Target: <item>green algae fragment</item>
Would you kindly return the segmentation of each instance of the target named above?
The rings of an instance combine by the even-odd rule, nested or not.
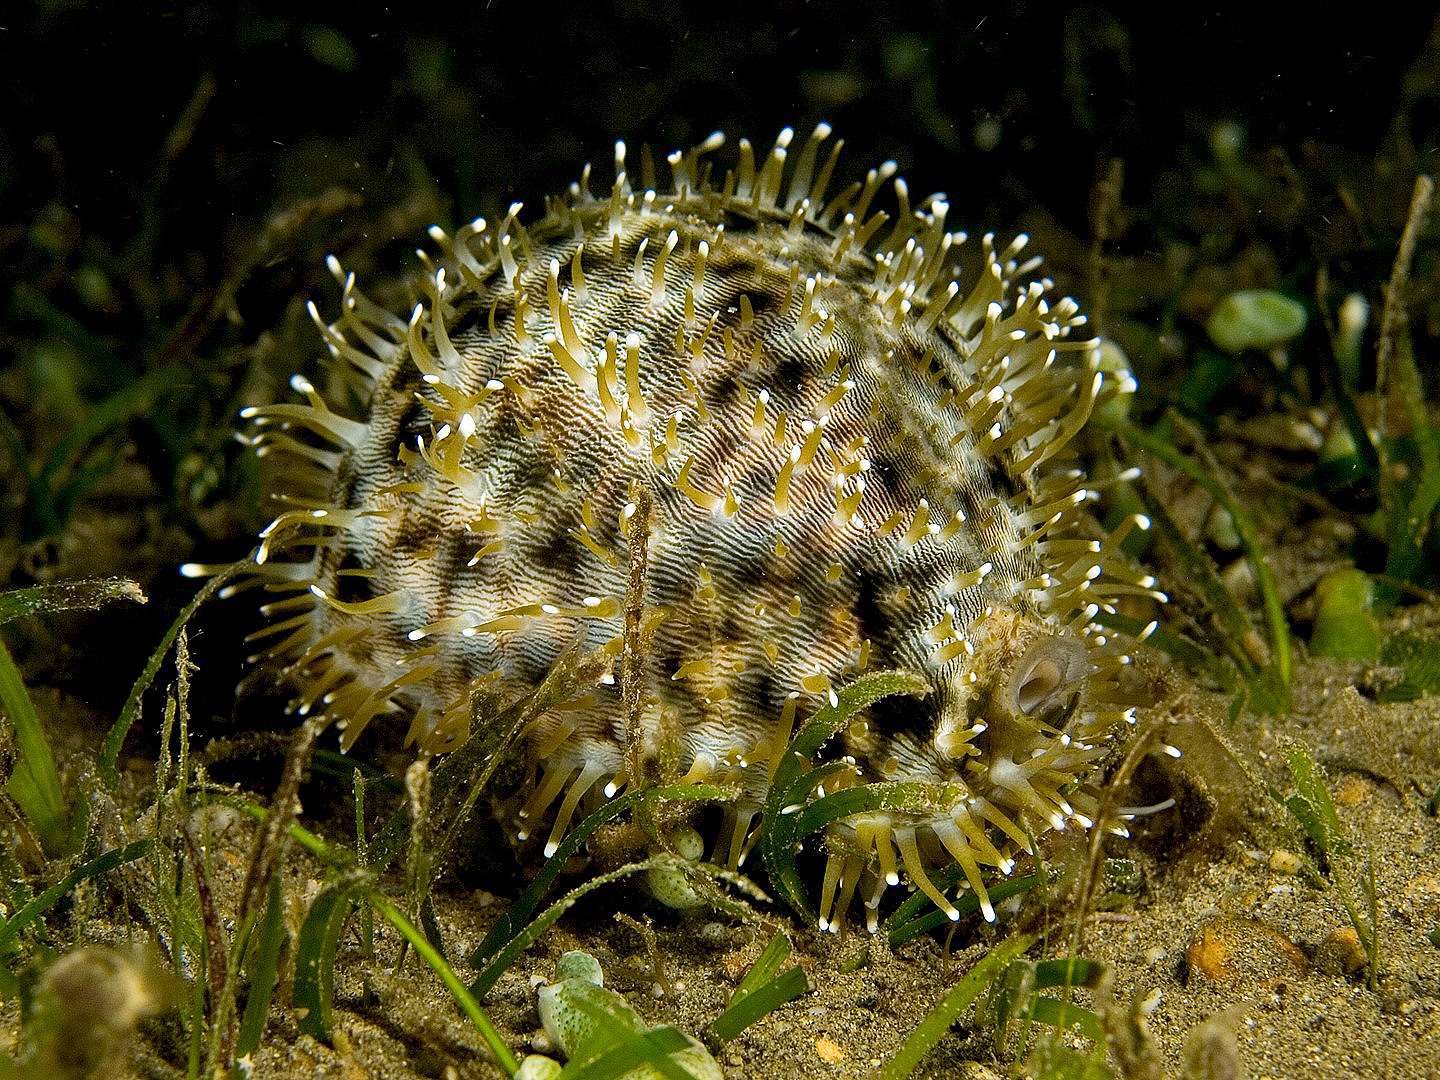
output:
[[[1207,332],[1216,345],[1230,353],[1240,353],[1247,349],[1270,349],[1292,340],[1305,330],[1307,315],[1303,305],[1274,290],[1242,290],[1227,295],[1214,308],[1206,324]]]
[[[1373,662],[1379,654],[1381,637],[1379,625],[1373,613],[1374,595],[1373,582],[1369,576],[1356,568],[1332,572],[1321,579],[1316,588],[1317,612],[1309,644],[1312,655],[1347,660]]]
[[[706,900],[690,883],[685,872],[677,866],[656,867],[645,871],[645,888],[660,903],[683,914],[699,913],[708,907]],[[703,855],[704,842],[698,831],[687,825],[678,825],[670,832],[670,842],[676,854],[690,863],[698,863]]]
[[[1382,704],[1417,700],[1428,695],[1440,694],[1440,640],[1412,632],[1400,632],[1386,640],[1379,653],[1379,661],[1383,666],[1400,668],[1403,673],[1402,681],[1381,691],[1377,698]]]
[[[556,981],[538,990],[538,1010],[546,1033],[564,1051],[571,1064],[588,1062],[623,1052],[623,1044],[634,1043],[639,1060],[635,1066],[619,1074],[618,1080],[656,1080],[682,1070],[695,1080],[723,1080],[723,1070],[700,1041],[682,1033],[677,1047],[661,1051],[670,1040],[650,1040],[649,1036],[676,1031],[672,1028],[652,1028],[618,993],[603,986],[603,974],[595,958],[580,950],[565,953],[557,964]],[[655,1052],[665,1057],[663,1065],[644,1060],[647,1042],[656,1042]],[[544,1070],[544,1063],[537,1063],[536,1069]]]

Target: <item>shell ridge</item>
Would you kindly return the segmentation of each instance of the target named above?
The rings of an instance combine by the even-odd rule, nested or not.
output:
[[[872,925],[884,889],[905,877],[958,919],[932,871],[951,864],[993,920],[984,875],[1011,873],[1032,835],[1094,820],[1095,798],[1084,786],[1130,713],[1118,677],[1127,657],[1094,620],[1122,599],[1163,600],[1152,581],[1116,557],[1120,539],[1084,540],[1084,506],[1095,490],[1062,465],[1093,410],[1125,387],[1105,374],[1073,300],[1052,300],[1021,235],[1001,249],[985,233],[977,284],[958,285],[964,233],[947,231],[944,195],[913,202],[892,161],[829,196],[841,144],[822,123],[795,150],[787,127],[763,155],[745,138],[718,186],[711,179],[720,133],[666,157],[672,187],[659,190],[653,156],[642,150],[637,192],[620,142],[609,193],[592,195],[589,172],[527,225],[516,202],[493,229],[482,219],[430,235],[441,257],[419,280],[420,301],[405,320],[374,304],[333,259],[342,311],[328,324],[311,304],[341,407],[298,375],[291,385],[306,400],[245,410],[256,452],[274,459],[292,499],[263,532],[254,577],[278,592],[260,661],[282,666],[300,712],[322,711],[341,724],[346,748],[377,715],[409,715],[411,740],[436,753],[464,739],[476,680],[511,698],[537,684],[578,631],[592,648],[621,640],[628,522],[641,485],[654,495],[647,601],[665,612],[646,658],[650,753],[675,755],[677,777],[734,781],[746,792],[715,843],[733,865],[749,847],[767,779],[795,723],[866,666],[909,666],[937,687],[932,704],[906,711],[872,705],[824,753],[851,762],[850,784],[910,777],[935,791],[931,809],[854,815],[830,826],[819,918],[834,929],[857,894]],[[627,784],[619,690],[612,677],[536,721],[527,735],[533,787],[514,815],[519,837],[548,820],[547,855],[581,810]],[[1029,656],[1069,656],[1085,655],[1016,681]],[[1057,728],[1036,703],[1068,702],[1068,723]],[[895,208],[871,209],[888,185]]]

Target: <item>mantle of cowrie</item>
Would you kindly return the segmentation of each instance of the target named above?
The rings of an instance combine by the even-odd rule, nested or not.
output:
[[[1129,657],[1096,620],[1126,593],[1163,598],[1115,552],[1137,517],[1100,536],[1082,508],[1095,492],[1065,453],[1097,402],[1134,389],[1127,376],[1105,376],[1074,301],[1052,298],[1021,238],[1000,249],[985,235],[972,268],[942,195],[913,205],[891,162],[831,193],[839,148],[823,124],[793,153],[788,129],[762,158],[742,139],[736,166],[717,180],[708,157],[723,139],[668,156],[670,183],[658,185],[647,153],[638,185],[618,144],[614,185],[592,195],[589,173],[527,226],[516,204],[498,224],[430,231],[439,251],[408,319],[376,306],[331,259],[343,295],[337,320],[316,319],[330,352],[324,393],[300,375],[291,382],[306,402],[247,409],[258,450],[278,463],[275,486],[285,508],[263,532],[253,576],[269,590],[261,658],[281,666],[301,712],[323,712],[342,726],[345,747],[377,716],[399,714],[422,749],[438,753],[466,737],[476,690],[502,702],[524,696],[573,647],[608,649],[614,667],[599,683],[539,718],[525,734],[530,777],[517,804],[503,809],[520,838],[546,826],[551,852],[578,812],[624,788],[630,779],[619,669],[636,507],[650,503],[643,599],[655,629],[642,653],[639,754],[665,776],[737,787],[715,855],[733,865],[746,853],[771,774],[795,726],[862,671],[899,667],[923,674],[929,696],[883,700],[860,713],[823,754],[844,763],[825,788],[899,779],[933,786],[932,809],[858,813],[829,826],[820,924],[836,926],[860,888],[872,926],[883,889],[906,876],[954,918],[959,914],[927,870],[955,863],[993,920],[984,877],[1006,873],[1046,830],[1093,825],[1098,802],[1088,782],[1132,713],[1118,680]],[[871,208],[887,185],[897,203],[888,214]]]

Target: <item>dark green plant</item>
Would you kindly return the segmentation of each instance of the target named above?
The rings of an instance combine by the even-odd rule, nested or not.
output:
[[[647,1068],[666,1080],[696,1080],[695,1074],[674,1058],[691,1047],[689,1037],[677,1028],[670,1026],[637,1029],[617,1026],[615,1013],[596,1009],[591,1013],[599,1026],[612,1032],[613,1037],[574,1058],[557,1076],[557,1080],[615,1080]]]
[[[0,705],[12,728],[16,754],[13,770],[4,789],[33,831],[46,855],[72,854],[84,836],[85,822],[83,816],[71,819],[75,811],[83,815],[83,800],[73,806],[65,797],[50,744],[21,675],[5,645],[0,640]],[[46,614],[70,610],[94,610],[118,599],[144,603],[147,599],[136,582],[123,578],[92,578],[0,593],[0,627],[23,615]]]
[[[1296,791],[1288,795],[1272,791],[1272,796],[1283,804],[1298,824],[1316,856],[1318,867],[1309,871],[1311,880],[1322,887],[1333,885],[1367,956],[1367,984],[1372,991],[1378,990],[1381,965],[1379,905],[1373,854],[1368,855],[1363,866],[1357,865],[1356,853],[1337,814],[1320,769],[1304,746],[1294,742],[1287,751],[1287,765]],[[1366,910],[1362,913],[1351,887],[1359,887]]]
[[[1115,430],[1134,449],[1153,454],[1204,488],[1216,501],[1231,522],[1254,571],[1269,634],[1268,644],[1256,633],[1246,612],[1219,576],[1209,558],[1182,531],[1148,481],[1139,488],[1148,515],[1177,557],[1186,578],[1202,597],[1213,618],[1212,628],[1221,656],[1215,656],[1175,636],[1151,636],[1156,644],[1211,675],[1225,689],[1242,689],[1233,708],[1248,706],[1259,713],[1276,714],[1289,712],[1292,669],[1290,632],[1276,584],[1252,518],[1221,480],[1181,452],[1165,438],[1124,423]],[[1143,633],[1132,617],[1102,616],[1102,621],[1133,633]]]
[[[1440,694],[1440,642],[1437,638],[1408,631],[1399,631],[1384,641],[1380,648],[1378,659],[1381,665],[1400,669],[1403,675],[1400,682],[1382,689],[1376,697],[1382,703],[1410,701],[1429,695]]]
[[[17,955],[17,948],[26,929],[37,923],[43,914],[53,907],[83,881],[108,873],[123,864],[143,858],[151,850],[151,840],[145,839],[103,853],[73,868],[64,877],[35,896],[0,924],[0,962]]]
[[[1343,437],[1331,439],[1313,477],[1317,491],[1328,498],[1347,498],[1357,491],[1370,493],[1375,509],[1357,521],[1384,554],[1380,564],[1367,560],[1361,565],[1375,576],[1374,607],[1383,616],[1404,594],[1424,594],[1440,583],[1440,431],[1431,422],[1425,385],[1406,324],[1407,292],[1419,238],[1433,201],[1434,181],[1423,174],[1416,179],[1409,210],[1384,296],[1373,367],[1373,388],[1367,401],[1360,401],[1362,369],[1353,363],[1353,335],[1335,333],[1325,365],[1326,387],[1343,424]]]
[[[807,991],[808,983],[803,969],[796,965],[781,970],[791,951],[790,941],[783,931],[776,931],[766,948],[730,996],[725,1010],[709,1024],[706,1032],[718,1043],[728,1042],[749,1026],[781,1005]]]
[[[1223,351],[1198,342],[1184,378],[1169,397],[1174,407],[1150,427],[1100,411],[1093,424],[1116,432],[1133,453],[1155,457],[1211,494],[1220,523],[1250,564],[1268,633],[1262,638],[1197,541],[1183,534],[1150,479],[1121,491],[1141,503],[1179,564],[1178,578],[1197,595],[1210,621],[1199,644],[1162,622],[1149,641],[1236,694],[1231,713],[1247,707],[1263,713],[1287,713],[1292,662],[1288,620],[1251,511],[1239,502],[1205,449],[1205,431],[1220,426],[1217,407],[1245,374],[1265,382],[1281,408],[1299,416],[1331,414],[1338,424],[1297,496],[1357,525],[1361,541],[1354,550],[1358,570],[1320,590],[1312,652],[1369,661],[1384,653],[1404,656],[1423,672],[1422,651],[1380,640],[1379,621],[1404,595],[1434,599],[1440,580],[1440,429],[1431,422],[1432,404],[1405,324],[1410,273],[1433,197],[1433,181],[1418,177],[1383,300],[1373,356],[1368,363],[1363,347],[1368,306],[1357,293],[1344,300],[1338,322],[1329,318],[1329,268],[1322,264],[1315,273],[1317,300],[1312,308],[1279,290],[1240,290],[1221,299],[1210,312],[1209,333]],[[1220,174],[1249,180],[1229,181],[1243,205],[1264,204],[1269,188],[1265,178],[1232,152]],[[1100,620],[1131,633],[1143,633],[1143,620],[1103,613]],[[1330,334],[1305,333],[1308,314],[1318,310]],[[1407,665],[1407,680],[1396,693],[1413,695],[1419,685]],[[1175,439],[1186,432],[1192,449],[1181,450]]]
[[[1034,940],[1031,936],[1017,934],[1005,940],[988,953],[931,1009],[906,1039],[899,1050],[882,1066],[877,1076],[879,1080],[903,1080],[914,1072],[923,1058],[945,1033],[986,991],[1011,963],[1027,950]]]
[[[937,908],[929,897],[917,890],[897,907],[880,926],[891,948],[920,935],[952,924],[947,914]],[[992,904],[998,905],[1005,900],[1022,895],[1047,884],[1053,878],[1042,868],[1031,873],[985,883]],[[963,871],[952,865],[931,871],[931,878],[939,889],[946,890],[964,881]],[[954,904],[963,916],[979,912],[979,900],[972,891],[966,891],[955,897]]]
[[[562,1071],[547,1059],[526,1058],[523,1071],[528,1078],[553,1075],[559,1078],[589,1080],[626,1076],[661,1076],[678,1080],[719,1080],[723,1070],[702,1044],[675,1029],[650,1027],[621,996],[604,986],[599,963],[586,952],[571,951],[556,964],[556,980],[540,991],[540,1015],[548,1033],[570,1060]],[[731,997],[726,1010],[705,1029],[706,1042],[715,1049],[776,1008],[807,990],[805,975],[797,965],[780,972],[791,947],[783,932],[777,932]]]
[[[864,785],[815,798],[814,793],[829,777],[849,768],[842,761],[813,766],[810,761],[822,746],[842,730],[856,712],[878,700],[898,694],[922,697],[930,691],[929,683],[911,672],[891,671],[865,674],[838,692],[835,703],[821,708],[802,725],[790,742],[770,782],[761,821],[759,844],[766,871],[779,896],[812,926],[817,920],[805,891],[796,862],[803,840],[839,819],[866,809],[926,809],[930,795],[927,785],[898,783]]]
[[[1002,1049],[1014,1028],[1031,1022],[1045,1024],[1059,1031],[1071,1030],[1101,1045],[1103,1037],[1101,1021],[1095,1013],[1068,1000],[1070,991],[1078,987],[1093,989],[1098,986],[1105,970],[1102,964],[1079,957],[1067,957],[1038,961],[1019,959],[1012,962],[994,983],[980,1012],[981,1017],[993,1026],[996,1051]],[[1046,996],[1043,991],[1057,988],[1063,992],[1061,997]]]

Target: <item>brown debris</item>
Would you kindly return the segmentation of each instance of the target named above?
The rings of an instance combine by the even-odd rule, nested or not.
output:
[[[1214,982],[1236,982],[1257,979],[1273,984],[1305,972],[1308,966],[1304,954],[1279,930],[1259,920],[1227,917],[1214,920],[1201,929],[1187,947],[1185,955],[1190,971]]]

